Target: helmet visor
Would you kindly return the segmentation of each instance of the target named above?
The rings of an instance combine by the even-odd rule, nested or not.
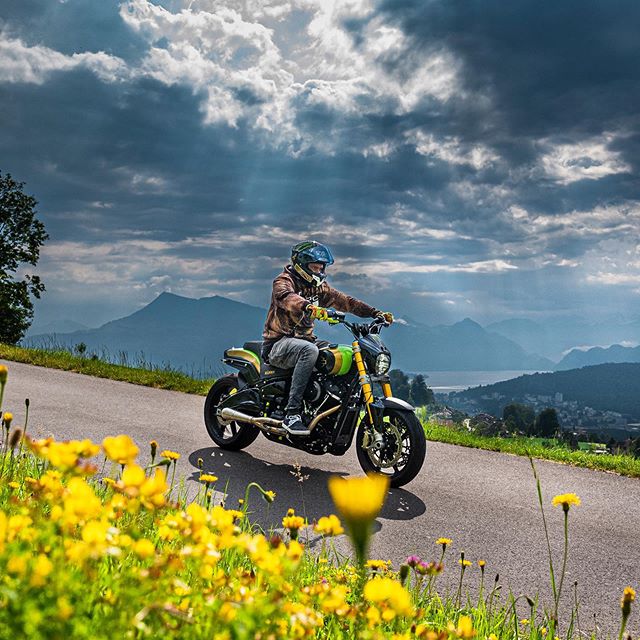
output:
[[[323,245],[318,245],[304,251],[304,263],[316,262],[320,262],[326,265],[332,265],[334,262],[334,258],[330,249]]]

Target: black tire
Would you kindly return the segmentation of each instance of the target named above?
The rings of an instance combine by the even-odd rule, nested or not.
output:
[[[220,448],[233,451],[243,449],[252,443],[258,436],[260,432],[258,428],[253,425],[246,423],[231,422],[225,425],[218,420],[217,413],[217,405],[232,393],[234,389],[238,390],[238,378],[236,374],[230,374],[220,378],[213,384],[206,397],[204,408],[204,418],[207,431],[211,438]]]
[[[356,438],[356,450],[359,463],[364,471],[380,473],[390,478],[390,487],[399,487],[405,485],[415,478],[422,468],[426,453],[426,439],[422,425],[414,413],[410,411],[403,411],[392,409],[385,409],[384,417],[385,423],[391,424],[401,436],[401,447],[400,460],[393,466],[386,467],[375,463],[368,451],[363,448],[365,432],[364,417],[359,426]],[[389,455],[394,455],[398,440],[395,430],[390,429],[385,436],[385,448],[378,454],[383,462],[385,457],[390,460]]]

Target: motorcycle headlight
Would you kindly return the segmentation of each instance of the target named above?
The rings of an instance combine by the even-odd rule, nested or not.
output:
[[[376,375],[384,375],[389,371],[391,363],[391,359],[389,355],[382,353],[377,356],[375,364],[375,371]]]

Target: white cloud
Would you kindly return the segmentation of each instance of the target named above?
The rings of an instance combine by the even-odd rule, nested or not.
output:
[[[119,58],[107,54],[103,52],[91,53],[75,53],[71,55],[66,55],[44,46],[29,46],[19,39],[12,39],[4,34],[0,34],[0,82],[41,84],[46,81],[50,74],[57,71],[67,71],[80,67],[89,69],[105,82],[112,82],[124,79],[129,76],[129,71],[124,61]]]
[[[468,165],[477,170],[483,169],[498,161],[499,157],[485,145],[477,144],[468,144],[456,137],[437,138],[432,134],[419,130],[414,130],[406,133],[407,138],[415,143],[416,151],[422,155],[435,158],[451,164]]]
[[[596,180],[606,176],[631,171],[630,166],[623,161],[619,153],[611,150],[609,146],[617,138],[614,134],[606,133],[601,136],[569,144],[555,144],[548,142],[543,142],[543,147],[547,149],[541,158],[542,165],[546,173],[561,184],[568,184],[580,180],[587,179]]]

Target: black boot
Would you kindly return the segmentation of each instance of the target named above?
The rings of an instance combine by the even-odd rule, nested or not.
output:
[[[309,435],[311,432],[305,425],[300,415],[298,414],[287,414],[284,419],[282,423],[283,428],[287,431],[292,435]]]

